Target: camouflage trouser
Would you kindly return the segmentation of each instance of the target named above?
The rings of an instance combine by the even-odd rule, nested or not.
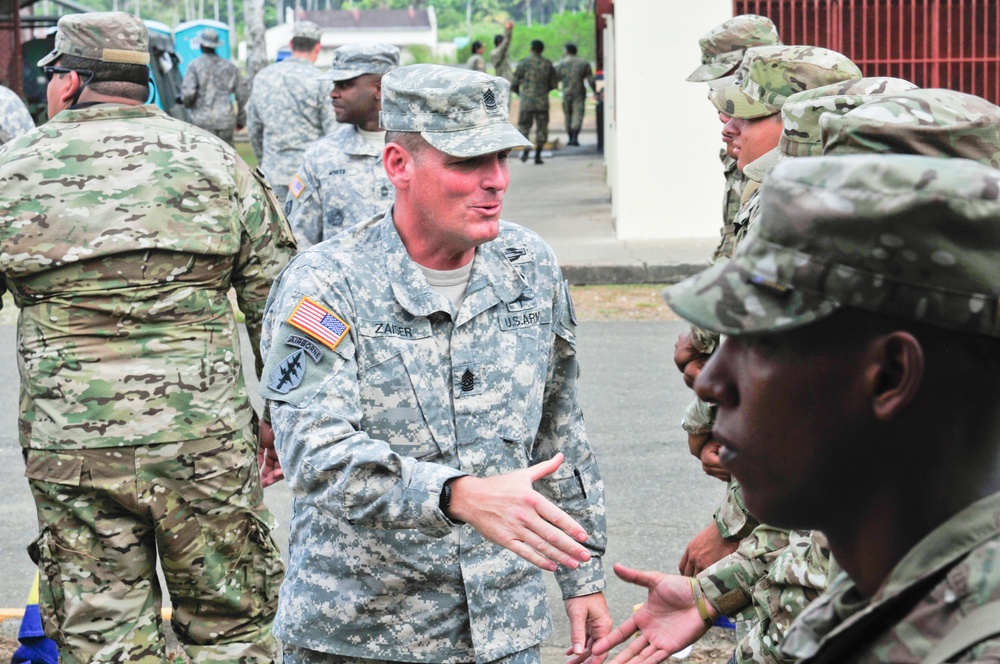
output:
[[[205,129],[209,132],[226,142],[231,146],[234,146],[234,131],[231,127],[230,129]]]
[[[287,643],[283,643],[283,664],[400,664],[391,660],[378,660],[329,654],[306,649]],[[492,661],[486,664],[540,664],[540,646],[535,646]]]
[[[518,129],[525,137],[530,139],[529,133],[533,123],[536,125],[536,135],[534,144],[538,149],[542,149],[548,140],[548,132],[549,112],[547,108],[546,110],[520,110],[518,117]]]
[[[187,654],[196,662],[277,662],[277,648],[271,629],[284,567],[270,533],[273,519],[264,502],[250,428],[215,438],[149,446],[58,451],[25,449],[26,473],[36,504],[40,533],[28,551],[41,570],[40,602],[46,634],[58,643],[62,664],[81,662],[162,662],[165,654],[160,615],[162,594],[156,573],[157,551],[173,606],[172,625]]]
[[[585,109],[585,97],[569,96],[564,96],[562,104],[565,120],[565,126],[566,130],[575,132],[581,129],[584,117]]]

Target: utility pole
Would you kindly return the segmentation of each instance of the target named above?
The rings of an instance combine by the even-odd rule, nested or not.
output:
[[[467,33],[467,37],[471,42],[472,32],[471,28],[472,10],[472,0],[467,0],[466,13]]]
[[[526,25],[531,28],[532,25],[531,0],[525,0],[526,8]]]

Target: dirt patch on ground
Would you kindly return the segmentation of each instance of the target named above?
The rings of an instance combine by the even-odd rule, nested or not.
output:
[[[678,320],[678,316],[665,304],[660,294],[665,285],[659,284],[626,284],[616,285],[571,286],[571,293],[578,321],[611,320]]]

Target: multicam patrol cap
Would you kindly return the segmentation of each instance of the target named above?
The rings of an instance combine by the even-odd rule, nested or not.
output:
[[[731,74],[738,66],[748,48],[757,46],[776,45],[781,43],[775,26],[769,18],[751,14],[737,16],[720,24],[699,39],[702,63],[686,80],[694,82],[706,82]]]
[[[720,112],[731,117],[753,119],[778,113],[789,96],[798,92],[846,80],[863,78],[860,69],[844,55],[824,47],[800,46],[768,46],[752,48],[748,50],[735,74],[731,77],[716,81],[709,93],[709,98]]]
[[[200,33],[197,39],[197,47],[217,48],[221,45],[221,41],[219,33],[217,30],[211,28],[207,28]]]
[[[922,89],[880,98],[840,117],[824,117],[821,122],[822,154],[892,153],[965,158],[996,167],[1000,166],[1000,108],[980,97],[947,89]]]
[[[732,336],[792,329],[826,317],[843,305],[950,329],[991,336],[1000,336],[1000,282],[995,268],[1000,260],[1000,171],[970,160],[907,155],[849,155],[790,160],[777,166],[761,188],[761,221],[730,261],[709,269],[665,290],[667,302],[678,314],[702,327]]]
[[[384,74],[398,67],[400,55],[399,48],[391,44],[377,43],[358,43],[341,46],[334,51],[331,68],[321,77],[325,80],[340,81],[349,80],[365,74]]]
[[[322,38],[323,30],[316,23],[309,21],[298,21],[294,24],[293,31],[293,38],[301,38],[308,39],[313,41],[320,42]]]
[[[103,62],[146,65],[150,62],[148,43],[148,32],[142,20],[125,12],[89,12],[65,15],[58,20],[54,49],[36,64],[40,67],[48,65],[64,55],[69,55]]]
[[[509,83],[504,79],[472,70],[436,65],[419,64],[396,69],[382,78],[382,109],[380,115],[380,125],[388,131],[417,132],[434,148],[449,155],[464,158],[533,145],[510,122],[507,110]]]
[[[890,77],[870,77],[844,81],[804,91],[790,96],[782,107],[781,116],[783,127],[778,146],[744,168],[744,174],[756,181],[762,181],[771,168],[782,160],[795,157],[818,156],[822,154],[820,119],[827,114],[841,115],[881,97],[917,89],[917,85],[902,79]]]

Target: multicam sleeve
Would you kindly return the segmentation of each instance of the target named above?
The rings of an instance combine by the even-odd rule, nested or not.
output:
[[[754,586],[767,576],[773,562],[789,544],[789,531],[761,525],[742,541],[736,551],[701,572],[697,577],[706,597],[721,614],[729,616],[744,615],[750,611]]]
[[[760,524],[757,520],[745,507],[741,487],[737,480],[729,480],[726,496],[714,515],[714,519],[722,537],[729,540],[741,540],[748,536]]]
[[[556,471],[536,484],[540,492],[571,516],[585,529],[589,536],[585,544],[593,557],[575,570],[560,566],[555,574],[564,599],[603,591],[606,585],[602,559],[607,544],[604,486],[593,452],[587,440],[582,411],[578,398],[579,366],[576,351],[575,322],[567,283],[563,282],[562,287],[557,289],[553,312],[554,339],[548,376],[544,394],[543,415],[535,441],[533,464],[549,458],[562,451],[566,460]]]
[[[245,315],[245,323],[256,360],[256,373],[259,377],[263,368],[263,360],[260,349],[261,327],[264,308],[272,284],[296,250],[294,238],[275,198],[262,173],[258,169],[250,170],[241,160],[237,159],[236,175],[237,189],[237,200],[242,228],[242,234],[239,254],[232,279],[240,310]]]

